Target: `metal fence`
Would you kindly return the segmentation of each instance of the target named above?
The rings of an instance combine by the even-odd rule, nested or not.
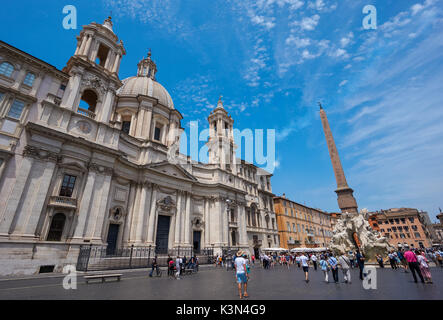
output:
[[[191,248],[176,248],[168,250],[168,254],[156,254],[154,247],[124,247],[117,249],[111,254],[106,246],[90,246],[81,246],[76,267],[77,271],[91,271],[108,270],[127,269],[146,268],[151,267],[152,259],[157,255],[157,262],[160,267],[166,267],[169,258],[175,260],[177,256],[189,258],[197,256],[199,265],[214,263],[213,248],[207,248],[195,251]]]

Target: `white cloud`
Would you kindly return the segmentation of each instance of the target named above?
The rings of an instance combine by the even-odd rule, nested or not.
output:
[[[315,29],[319,22],[320,18],[321,17],[317,14],[310,17],[305,17],[300,21],[295,21],[290,25],[297,26],[298,26],[303,30],[311,31]]]
[[[295,37],[292,35],[290,35],[285,41],[287,45],[293,44],[298,48],[306,47],[310,45],[311,44],[311,40],[308,38],[303,38]]]
[[[339,87],[342,87],[348,83],[348,80],[343,80],[339,85]]]

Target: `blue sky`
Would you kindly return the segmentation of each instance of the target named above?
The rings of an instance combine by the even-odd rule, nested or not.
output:
[[[433,218],[443,204],[443,0],[394,0],[374,1],[342,0],[338,1],[316,0],[203,1],[143,0],[74,1],[67,2],[52,0],[40,1],[24,0],[2,3],[1,39],[62,69],[74,51],[80,27],[93,21],[102,22],[112,12],[115,32],[124,42],[128,54],[122,60],[120,79],[135,75],[137,62],[152,48],[152,56],[158,67],[157,80],[170,92],[176,107],[185,117],[182,126],[189,130],[189,121],[198,120],[200,129],[206,128],[206,118],[220,94],[238,129],[276,129],[276,155],[278,166],[272,179],[273,191],[278,195],[284,193],[293,200],[329,211],[338,211],[335,193],[335,181],[319,116],[317,102],[321,101],[327,113],[349,184],[354,190],[359,207],[375,210],[397,207],[413,207],[428,211]],[[62,8],[69,4],[75,5],[78,11],[79,30],[64,30]],[[369,4],[376,6],[378,27],[375,31],[362,29],[363,7]]]

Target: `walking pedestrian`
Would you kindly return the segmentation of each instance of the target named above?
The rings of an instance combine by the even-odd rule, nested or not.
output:
[[[299,256],[299,260],[302,266],[303,271],[305,275],[305,280],[307,284],[309,281],[309,266],[308,261],[309,263],[309,258],[307,257],[302,253],[300,257]]]
[[[300,254],[297,254],[296,258],[296,262],[299,269],[300,267]]]
[[[352,268],[356,267],[355,266],[355,256],[353,252],[351,250],[349,253],[349,257],[348,255],[350,261],[351,267]]]
[[[351,283],[350,263],[350,261],[348,257],[344,254],[343,254],[339,256],[339,260],[338,260],[343,272],[344,280],[345,283]]]
[[[379,264],[380,268],[384,268],[383,257],[379,254],[377,254],[376,257],[376,259]]]
[[[177,256],[175,265],[176,267],[176,271],[175,276],[177,280],[180,280],[180,277],[179,277],[181,273],[181,266],[183,262],[181,258],[178,256]]]
[[[329,282],[328,279],[329,266],[324,255],[321,255],[321,257],[319,263],[322,270],[324,274],[325,278],[325,280],[323,280],[327,283]]]
[[[311,259],[312,262],[314,267],[314,270],[317,271],[317,256],[314,254],[312,254]]]
[[[339,282],[338,273],[338,262],[336,258],[335,258],[333,254],[330,254],[329,258],[328,259],[328,263],[330,266],[333,277],[335,283],[337,283]]]
[[[364,268],[365,258],[364,254],[358,249],[357,248],[356,258],[357,264],[360,270],[360,280],[363,280],[363,272]]]
[[[424,283],[424,279],[421,273],[419,265],[416,254],[409,249],[404,254],[404,255],[407,261],[412,274],[414,279],[414,282],[417,283],[417,280],[416,273],[418,274],[420,278],[422,283]]]
[[[394,270],[398,269],[397,268],[396,262],[394,256],[393,251],[389,252],[388,256],[391,267]]]
[[[157,262],[157,256],[155,256],[152,260],[151,264],[151,268],[152,268],[150,273],[149,276],[150,277],[152,277],[154,270],[154,268],[157,272],[158,275],[159,271],[159,268]]]
[[[235,260],[235,267],[238,290],[240,299],[244,298],[243,297],[247,298],[248,297],[247,288],[247,281],[248,281],[246,273],[247,272],[246,265],[246,261],[243,257],[244,252],[240,250],[236,253],[237,257]],[[243,295],[242,292],[242,285],[243,287]]]
[[[417,260],[420,266],[420,270],[425,281],[425,283],[429,283],[432,284],[432,278],[429,267],[428,260],[425,256],[425,252],[423,250],[421,253],[417,254]]]

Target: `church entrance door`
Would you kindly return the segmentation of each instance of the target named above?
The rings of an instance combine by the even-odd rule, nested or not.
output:
[[[156,253],[159,254],[167,254],[168,252],[168,243],[170,224],[170,216],[165,216],[159,215],[158,218],[157,232],[156,241]]]
[[[106,254],[109,255],[114,255],[117,246],[117,242],[120,224],[110,224],[109,227],[107,241],[108,246],[107,244]]]
[[[193,248],[195,253],[200,253],[200,249],[201,245],[200,246],[201,238],[201,231],[194,231],[193,234]]]

